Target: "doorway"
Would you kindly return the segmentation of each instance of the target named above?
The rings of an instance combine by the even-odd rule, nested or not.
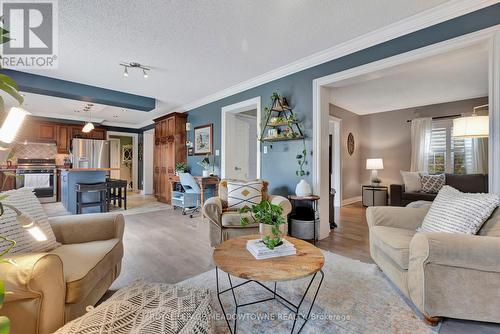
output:
[[[261,110],[260,96],[255,98],[248,100],[222,108],[222,120],[221,135],[222,139],[221,146],[221,174],[222,178],[228,178],[246,180],[256,179],[260,178],[261,161],[260,156],[260,143],[258,139],[260,130]]]
[[[111,147],[110,148],[110,166],[111,166],[120,170],[110,171],[110,177],[117,177],[119,179],[127,180],[128,188],[130,190],[138,190],[138,134],[122,132],[108,131],[107,134],[107,139],[110,140]],[[120,147],[116,147],[118,143]]]
[[[333,208],[330,203],[330,213],[329,218],[330,224],[334,221],[338,220],[340,209],[342,202],[342,165],[341,142],[342,120],[331,115],[329,118],[329,173],[330,177],[329,179],[330,189],[333,189]],[[332,215],[332,208],[336,215]],[[332,195],[332,191],[330,191],[330,196]]]

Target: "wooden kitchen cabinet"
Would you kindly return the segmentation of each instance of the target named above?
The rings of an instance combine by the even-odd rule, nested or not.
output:
[[[154,161],[153,167],[154,171],[153,178],[155,195],[159,201],[171,203],[171,188],[169,179],[171,175],[175,173],[175,164],[178,162],[187,162],[186,137],[185,125],[186,123],[187,115],[179,113],[174,113],[155,119],[155,138]]]
[[[58,126],[56,124],[46,123],[39,123],[38,126],[38,135],[36,139],[38,139],[44,141],[56,141],[57,137],[56,131]]]
[[[57,152],[60,154],[68,154],[70,150],[71,138],[71,128],[68,126],[59,126],[57,130],[57,137],[56,141],[57,145]]]
[[[8,176],[4,173],[6,172],[13,173],[15,174],[15,170],[11,170],[7,171],[0,171],[0,191],[4,191],[11,190],[16,188],[16,178],[13,176]]]

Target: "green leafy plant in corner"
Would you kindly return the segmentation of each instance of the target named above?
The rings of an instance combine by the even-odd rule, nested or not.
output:
[[[177,162],[175,165],[175,171],[179,172],[183,172],[187,171],[188,168],[187,163],[183,162]]]
[[[249,213],[253,219],[254,222],[262,224],[271,225],[271,235],[263,236],[262,240],[267,247],[271,250],[282,244],[282,240],[280,236],[280,225],[286,224],[286,221],[282,214],[283,210],[281,206],[272,204],[269,200],[263,200],[260,204],[254,205],[250,208],[246,207],[239,210],[240,216],[240,223],[243,227],[250,223],[249,217],[245,214]]]

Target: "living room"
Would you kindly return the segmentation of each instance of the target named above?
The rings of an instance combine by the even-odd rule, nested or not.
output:
[[[200,1],[140,2],[38,0],[31,2],[3,1],[1,94],[4,110],[0,126],[0,172],[3,182],[0,204],[0,333],[14,333],[475,333],[500,333],[499,311],[500,271],[498,257],[500,229],[500,5],[499,1],[471,0],[384,1],[380,2],[349,1],[308,3],[293,1],[210,3]],[[277,24],[277,14],[294,24]]]

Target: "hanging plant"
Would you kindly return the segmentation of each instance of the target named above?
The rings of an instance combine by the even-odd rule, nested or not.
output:
[[[308,164],[307,159],[307,150],[305,145],[305,141],[303,141],[303,151],[302,149],[301,153],[297,154],[296,157],[299,168],[296,172],[296,175],[301,177],[307,175],[309,175],[309,171],[304,170],[304,166]]]

